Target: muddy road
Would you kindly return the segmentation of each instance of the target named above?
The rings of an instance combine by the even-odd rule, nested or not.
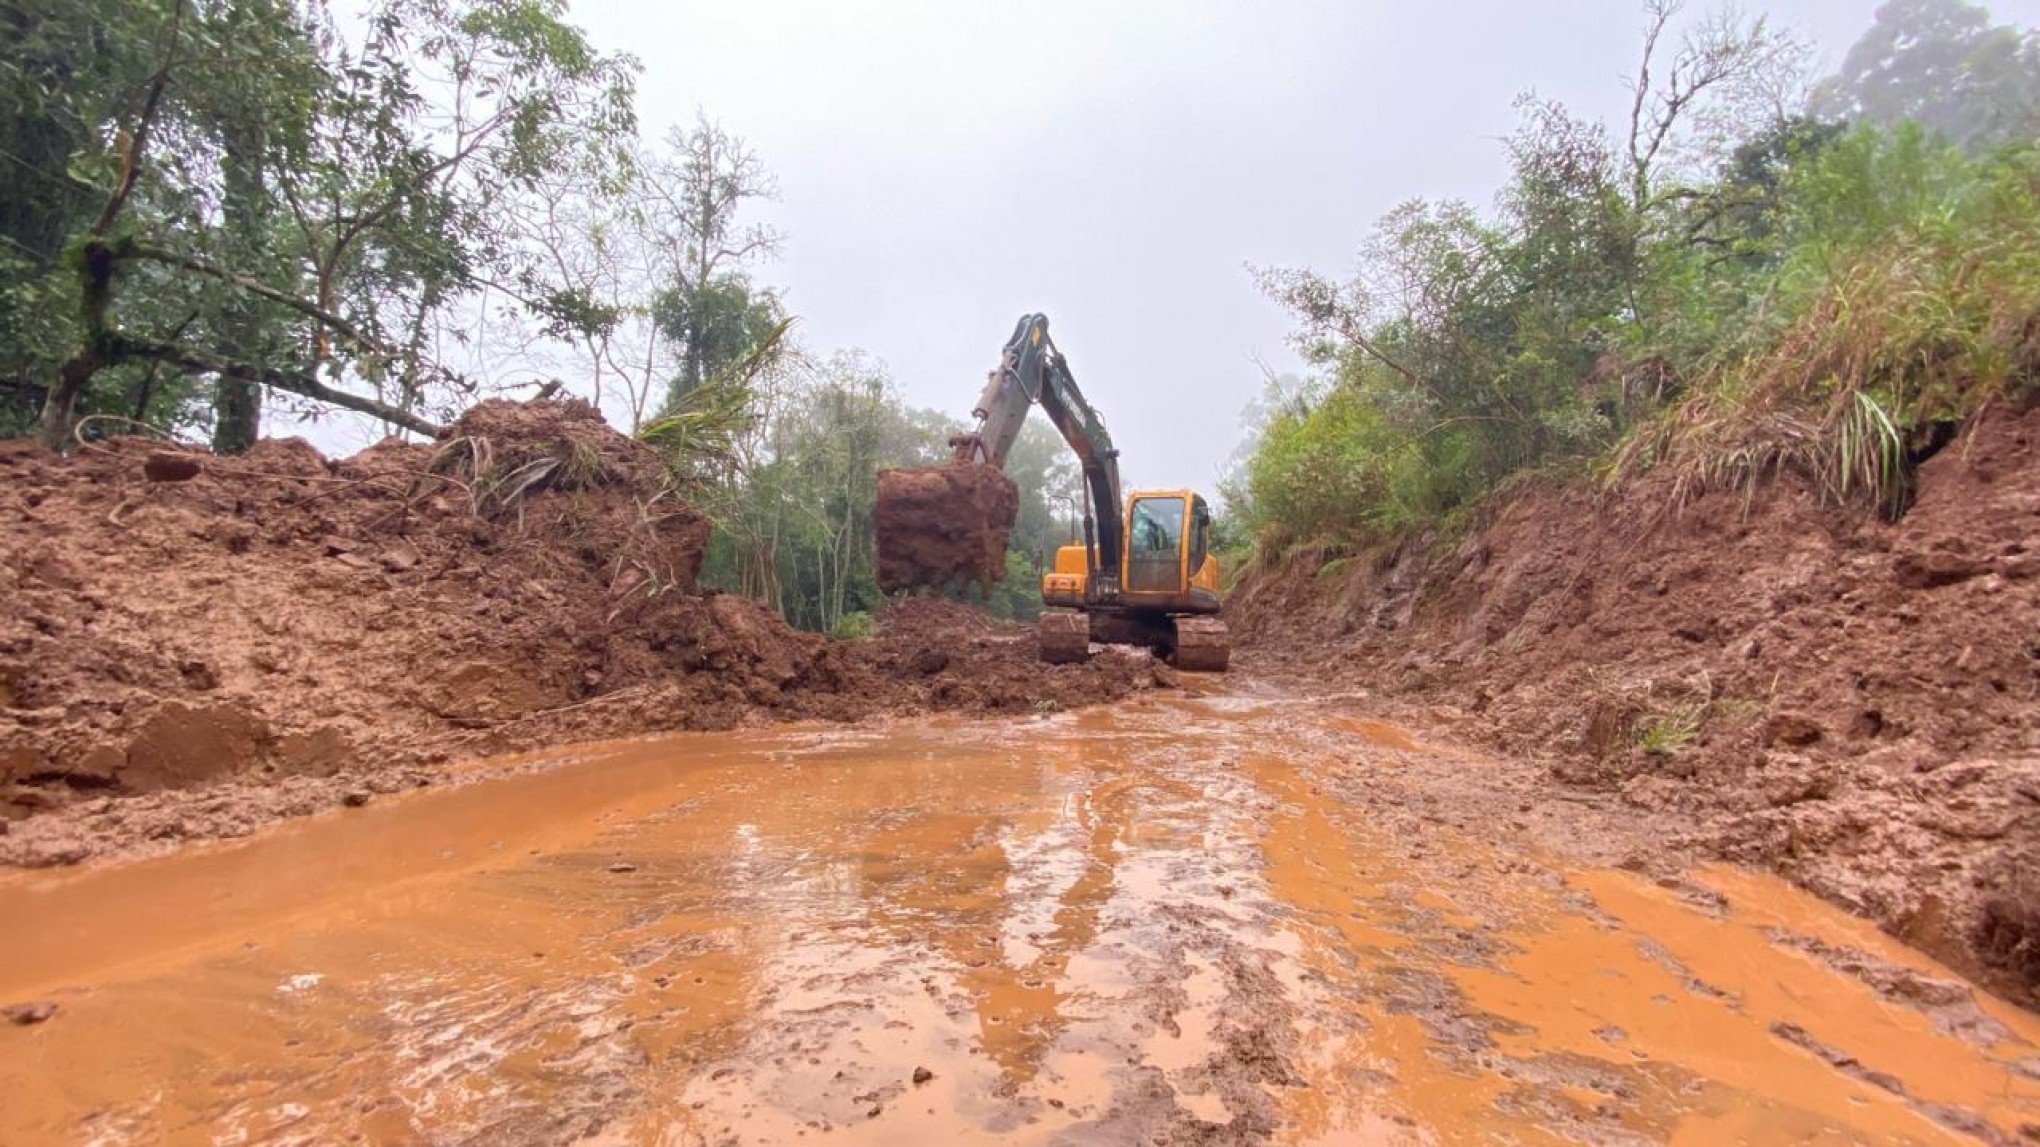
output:
[[[1224,695],[1143,697],[1111,708],[996,721],[928,719],[857,728],[795,727],[588,746],[549,768],[402,796],[155,859],[0,878],[0,1003],[56,1003],[43,1022],[0,1026],[0,1142],[849,1143],[2021,1143],[2040,1137],[2040,1022],[1784,883],[1727,868],[1678,869],[1651,822],[1539,789],[1520,765],[1460,755],[1366,718],[1349,698],[1292,696],[1237,680]]]

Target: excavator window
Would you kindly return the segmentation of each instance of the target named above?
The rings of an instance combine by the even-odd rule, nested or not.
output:
[[[1184,500],[1180,497],[1140,498],[1135,502],[1129,524],[1128,589],[1174,591],[1180,589],[1183,573],[1180,565],[1182,533],[1184,522]]]
[[[1211,518],[1208,505],[1200,495],[1192,495],[1190,549],[1186,572],[1193,577],[1202,566],[1208,551],[1208,537]]]

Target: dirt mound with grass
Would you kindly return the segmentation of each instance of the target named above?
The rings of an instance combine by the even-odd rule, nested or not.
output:
[[[267,441],[232,459],[142,438],[114,439],[61,459],[24,440],[0,443],[0,729],[0,864],[53,864],[147,843],[244,832],[267,819],[382,790],[444,779],[451,761],[570,740],[797,718],[844,720],[933,709],[1025,713],[1092,703],[1151,686],[1157,677],[1148,659],[1117,655],[1072,668],[1037,665],[1026,634],[948,616],[864,641],[836,642],[794,631],[758,603],[696,587],[710,523],[676,496],[654,452],[609,428],[586,402],[482,403],[438,443],[388,441],[334,462],[300,440]]]
[[[1248,576],[1227,609],[1249,662],[1374,691],[1389,709],[1409,704],[1510,754],[1542,759],[1554,783],[1614,791],[1637,808],[1678,813],[1693,827],[1683,845],[1717,856],[1776,869],[1938,956],[2030,999],[2040,984],[2040,674],[2040,409],[1989,411],[1921,466],[1915,503],[1896,523],[1828,504],[1790,475],[1746,495],[1717,491],[1674,513],[1668,477],[1605,492],[1553,487],[1518,493],[1469,536],[1346,555],[1305,552]]]

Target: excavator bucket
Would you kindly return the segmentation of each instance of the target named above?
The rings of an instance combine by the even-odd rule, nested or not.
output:
[[[877,581],[884,592],[920,587],[940,588],[958,583],[975,583],[986,590],[1003,576],[1008,539],[1018,512],[1018,487],[996,467],[980,464],[950,464],[936,468],[880,470],[874,518],[877,546]]]

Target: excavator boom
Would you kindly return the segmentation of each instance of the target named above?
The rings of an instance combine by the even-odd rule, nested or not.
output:
[[[1001,468],[1032,406],[1038,403],[1079,459],[1085,485],[1084,539],[1092,575],[1112,583],[1124,540],[1123,497],[1116,448],[1099,415],[1082,394],[1068,366],[1049,337],[1047,316],[1033,313],[1020,319],[974,408],[977,428],[952,440],[958,462],[983,464]]]

